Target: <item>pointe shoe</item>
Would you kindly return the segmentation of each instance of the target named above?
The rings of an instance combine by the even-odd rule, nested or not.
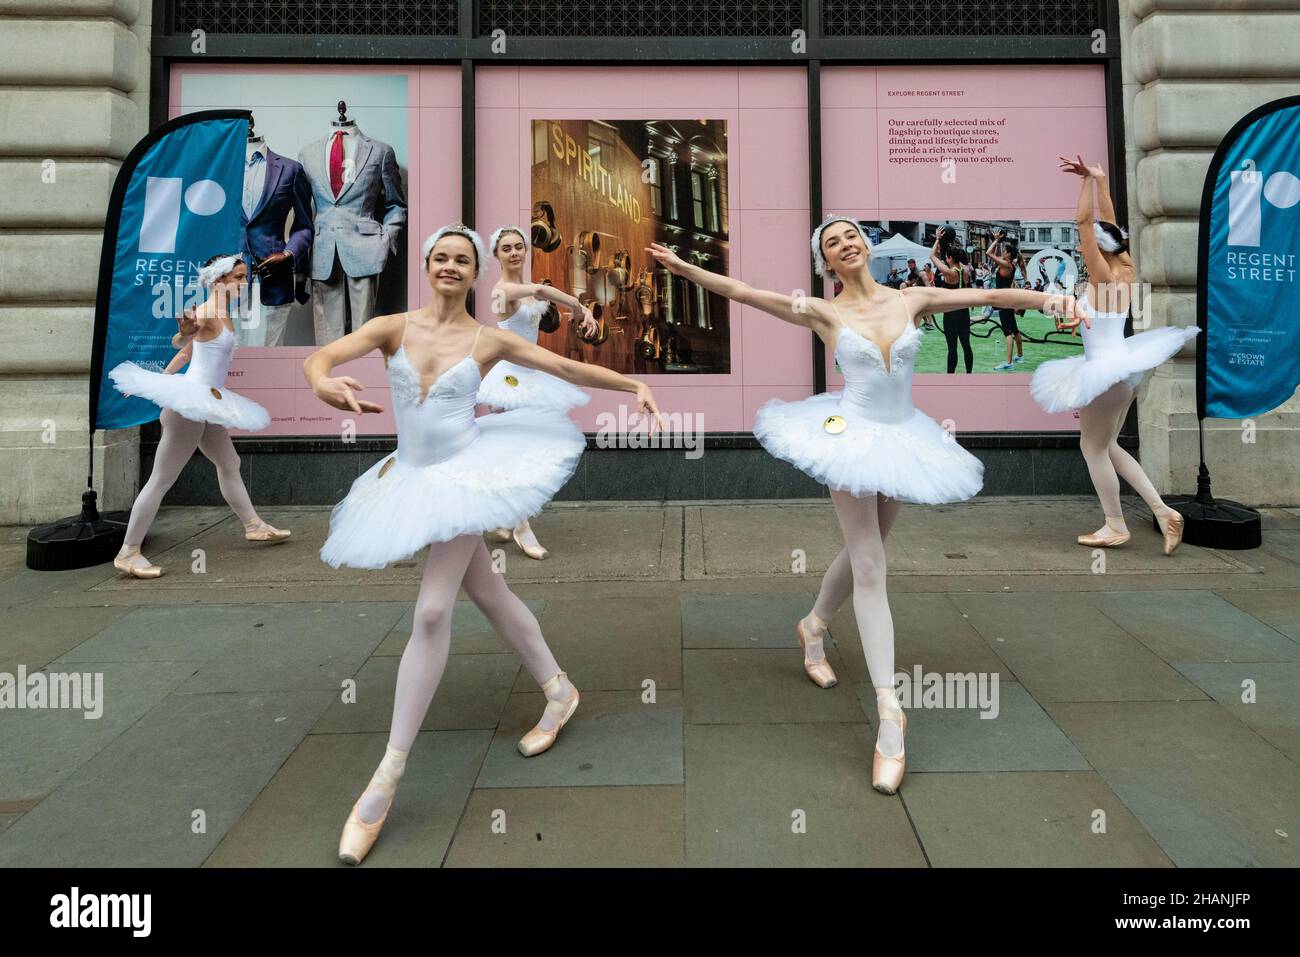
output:
[[[1165,555],[1172,555],[1181,542],[1185,526],[1185,520],[1183,515],[1175,510],[1171,510],[1166,520],[1166,526],[1163,536],[1163,551]]]
[[[134,565],[120,557],[114,557],[113,564],[115,568],[131,577],[142,579],[155,579],[161,577],[164,571],[161,567],[151,563],[143,567]]]
[[[358,810],[360,799],[357,800],[345,822],[340,838],[338,853],[339,858],[342,862],[354,865],[360,864],[372,848],[388,816],[389,809],[385,809],[383,816],[376,822],[368,824],[361,820]]]
[[[821,688],[829,688],[837,685],[837,678],[829,663],[824,657],[820,660],[813,660],[809,657],[807,645],[808,640],[803,625],[803,621],[801,618],[796,625],[796,631],[804,656],[803,666],[808,677]]]
[[[512,536],[511,530],[507,528],[498,528],[487,533],[492,541],[499,543],[506,543],[510,541]]]
[[[888,795],[894,795],[901,785],[905,769],[905,744],[901,744],[898,756],[887,756],[880,752],[878,740],[873,749],[872,782],[875,790]],[[880,716],[880,720],[895,720],[900,724],[901,734],[905,736],[907,724],[906,713],[900,710]]]
[[[252,529],[245,529],[245,540],[256,542],[279,542],[288,539],[292,532],[287,529],[279,529],[266,522],[262,522]]]
[[[520,549],[529,557],[536,560],[543,560],[548,556],[549,552],[539,544],[537,545],[530,545],[523,542],[520,538],[517,529],[511,532],[511,536]]]
[[[1076,540],[1078,544],[1090,547],[1110,548],[1122,545],[1129,541],[1131,537],[1130,531],[1118,532],[1111,536],[1099,536],[1093,533],[1078,536]]]
[[[558,718],[554,728],[546,730],[537,725],[523,736],[518,743],[518,749],[526,757],[537,755],[547,750],[554,744],[559,732],[571,717],[579,703],[579,694],[575,686],[571,694],[560,700],[547,699],[546,711]],[[567,680],[567,674],[560,672],[550,683],[562,677]]]

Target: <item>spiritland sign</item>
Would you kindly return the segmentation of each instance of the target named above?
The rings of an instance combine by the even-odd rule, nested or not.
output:
[[[641,206],[633,191],[626,188],[621,182],[570,135],[566,133],[560,123],[552,121],[550,125],[550,139],[553,156],[565,164],[566,172],[574,174],[593,191],[623,213],[634,225],[641,222]]]

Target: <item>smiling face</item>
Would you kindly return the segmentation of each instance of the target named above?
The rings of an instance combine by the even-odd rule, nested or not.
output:
[[[508,231],[501,234],[498,241],[496,256],[503,265],[515,268],[522,267],[526,251],[526,247],[522,235],[514,231]]]
[[[826,262],[828,272],[837,277],[843,277],[865,267],[870,254],[860,230],[853,222],[836,220],[822,230],[820,243],[822,254]]]
[[[441,237],[431,250],[426,265],[431,288],[436,292],[452,293],[467,289],[473,282],[476,275],[476,252],[473,244],[469,238],[460,234],[450,233]]]

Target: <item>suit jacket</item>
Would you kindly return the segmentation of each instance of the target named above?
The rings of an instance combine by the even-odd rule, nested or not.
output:
[[[360,134],[355,163],[356,174],[343,188],[338,198],[334,197],[325,160],[326,137],[312,143],[300,150],[299,159],[311,183],[315,206],[314,231],[311,259],[311,279],[321,280],[329,279],[336,252],[344,272],[351,277],[363,277],[382,273],[389,254],[396,251],[398,238],[406,222],[407,207],[395,154],[391,146]]]
[[[251,218],[245,216],[241,208],[241,251],[257,262],[276,252],[287,250],[293,254],[293,269],[278,270],[261,281],[261,302],[266,305],[285,305],[295,299],[294,273],[306,273],[313,235],[313,220],[311,204],[311,185],[301,164],[272,151],[267,147],[264,192]],[[294,215],[294,222],[287,243],[284,239],[286,221],[291,209]]]

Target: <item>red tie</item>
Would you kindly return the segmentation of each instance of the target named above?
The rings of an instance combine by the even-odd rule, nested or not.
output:
[[[340,130],[335,132],[330,154],[330,184],[336,199],[343,188],[343,149],[342,138],[345,132]]]

